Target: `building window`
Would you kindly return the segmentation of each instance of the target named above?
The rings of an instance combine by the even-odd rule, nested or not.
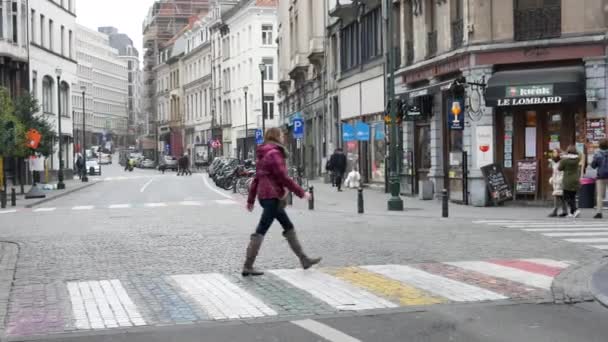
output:
[[[362,60],[365,62],[382,55],[382,38],[381,15],[380,8],[376,8],[361,18],[361,28]]]
[[[5,14],[4,7],[4,2],[2,1],[0,1],[0,39],[3,39],[4,37],[4,12]]]
[[[266,68],[264,74],[264,80],[269,81],[275,80],[274,79],[274,71],[273,58],[263,58],[262,61]]]
[[[36,17],[36,12],[33,8],[31,11],[30,20],[31,20],[30,25],[30,41],[33,43],[37,42],[36,41],[35,37],[36,35],[36,25],[35,21]],[[0,24],[2,19],[0,17]],[[1,8],[1,4],[0,6]],[[0,29],[1,31],[1,27]]]
[[[40,17],[40,45],[44,47],[46,43],[45,34],[45,16],[41,14]]]
[[[53,38],[54,30],[54,21],[50,19],[49,20],[49,49],[52,50],[54,49],[54,42]]]
[[[340,33],[341,37],[340,36],[341,67],[342,71],[350,70],[358,65],[360,61],[359,50],[359,22],[355,22],[342,29]]]
[[[263,109],[265,117],[266,118],[271,120],[274,119],[274,96],[272,95],[264,95],[264,107]]]
[[[32,78],[31,93],[34,98],[37,99],[37,71],[32,71]]]
[[[42,108],[44,113],[53,113],[53,79],[49,76],[44,76],[42,84]]]
[[[61,47],[61,53],[64,57],[65,55],[65,28],[62,24],[60,33],[61,35],[60,39]]]
[[[271,25],[262,25],[262,44],[265,45],[272,45],[273,43],[273,26]]]
[[[514,12],[514,39],[519,41],[543,39],[559,37],[561,34],[561,0],[516,0]]]
[[[18,26],[18,6],[17,2],[12,2],[11,13],[12,11],[11,19],[12,23],[8,24],[11,26],[12,34],[12,42],[14,43],[18,43],[18,31],[19,33]]]
[[[67,83],[62,81],[61,86],[60,94],[61,108],[61,115],[65,117],[69,117],[68,113],[70,112],[68,111],[69,105],[69,87]]]

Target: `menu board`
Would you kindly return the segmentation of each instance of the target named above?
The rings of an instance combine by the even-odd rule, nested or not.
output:
[[[496,203],[501,203],[513,199],[513,194],[511,188],[507,182],[506,178],[503,171],[502,167],[496,164],[490,164],[481,168],[481,170],[492,199]]]
[[[504,128],[505,132],[504,137],[504,147],[503,164],[505,168],[513,168],[513,128],[514,130],[513,121],[513,117],[510,113],[504,116]]]
[[[537,186],[538,164],[536,160],[517,160],[516,183],[515,190],[517,194],[527,194],[536,195],[537,191]]]
[[[602,118],[598,119],[586,119],[586,139],[588,143],[594,144],[599,144],[599,140],[606,138],[606,128],[605,119]]]

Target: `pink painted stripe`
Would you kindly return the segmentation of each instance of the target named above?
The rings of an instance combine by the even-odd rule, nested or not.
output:
[[[556,276],[563,271],[563,269],[549,266],[528,261],[520,260],[492,260],[488,262],[490,262],[499,265],[513,268],[529,272],[543,275],[551,277],[555,277]]]

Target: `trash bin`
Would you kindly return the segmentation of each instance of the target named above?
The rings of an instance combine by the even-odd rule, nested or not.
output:
[[[595,208],[595,189],[596,187],[594,178],[581,178],[580,182],[581,186],[580,190],[578,193],[578,206],[581,208]]]

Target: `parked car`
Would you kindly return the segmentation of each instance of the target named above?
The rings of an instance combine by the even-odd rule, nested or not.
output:
[[[160,160],[159,170],[163,171],[166,170],[170,170],[177,171],[178,169],[178,162],[176,158],[172,156],[163,156]]]
[[[101,153],[99,155],[99,163],[103,165],[106,164],[112,164],[112,156],[111,154]]]
[[[87,169],[87,173],[90,175],[101,175],[102,171],[101,170],[101,166],[98,162],[98,161],[94,159],[90,160],[87,159],[86,164]]]
[[[143,168],[154,168],[156,164],[155,161],[145,158],[147,159],[144,159],[140,162],[138,167]]]

